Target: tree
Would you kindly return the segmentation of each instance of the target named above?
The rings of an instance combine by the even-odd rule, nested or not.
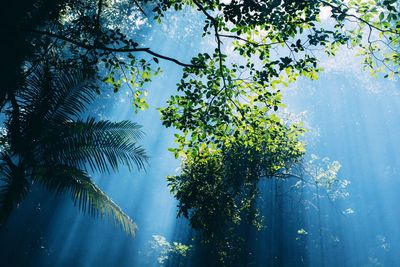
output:
[[[128,216],[98,187],[94,184],[90,177],[89,172],[108,172],[118,170],[120,165],[125,165],[130,169],[134,167],[140,169],[144,168],[147,158],[145,151],[136,143],[143,135],[139,125],[129,121],[113,122],[105,120],[97,121],[93,118],[79,119],[79,115],[96,96],[93,80],[89,79],[87,75],[80,71],[70,72],[58,72],[46,65],[37,67],[27,78],[26,82],[19,88],[18,93],[7,113],[7,119],[5,131],[1,138],[0,171],[1,182],[0,191],[0,223],[4,224],[12,209],[20,204],[23,199],[29,193],[31,184],[37,184],[58,193],[69,193],[75,205],[81,210],[95,217],[107,217],[129,234],[134,235],[137,227]]]
[[[181,175],[167,177],[171,191],[179,202],[178,207],[178,214],[188,218],[192,227],[201,233],[200,240],[206,244],[210,244],[215,255],[218,260],[228,266],[239,260],[244,250],[240,241],[239,231],[250,225],[259,230],[263,227],[262,215],[257,207],[259,200],[259,191],[258,186],[261,179],[270,179],[288,171],[292,165],[298,164],[304,152],[302,145],[297,140],[295,127],[277,124],[271,125],[258,135],[244,134],[239,137],[245,141],[239,142],[232,136],[233,143],[228,142],[220,149],[208,149],[205,145],[201,147],[199,153],[185,155]]]

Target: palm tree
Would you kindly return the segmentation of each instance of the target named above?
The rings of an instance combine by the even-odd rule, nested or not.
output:
[[[83,120],[78,117],[94,99],[96,95],[95,84],[83,71],[57,71],[47,66],[43,66],[36,69],[26,80],[17,93],[12,99],[6,115],[5,130],[0,140],[0,225],[4,224],[13,208],[19,204],[29,192],[31,184],[37,184],[59,193],[69,193],[74,203],[79,209],[96,217],[106,217],[110,219],[128,233],[134,236],[136,229],[136,225],[101,189],[94,184],[90,177],[89,172],[108,173],[112,171],[117,171],[121,164],[131,169],[136,166],[139,170],[144,168],[147,158],[145,150],[136,143],[143,135],[139,125],[129,121],[112,122],[106,120],[96,121],[93,117]]]

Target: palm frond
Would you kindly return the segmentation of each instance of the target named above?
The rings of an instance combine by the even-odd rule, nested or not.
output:
[[[56,72],[47,67],[38,67],[28,78],[21,92],[19,100],[23,109],[27,121],[40,121],[49,123],[60,122],[75,119],[95,97],[96,93],[93,80],[89,79],[88,75],[84,72],[80,70]]]
[[[51,111],[51,115],[47,118],[48,120],[65,121],[74,119],[84,111],[87,105],[89,105],[94,99],[96,95],[95,85],[92,79],[90,79],[86,73],[80,70],[72,72],[62,73],[54,80],[54,85],[56,88],[54,98],[54,105]]]
[[[63,165],[58,165],[56,166],[43,166],[36,168],[33,181],[37,182],[46,188],[54,191],[59,194],[69,193],[75,205],[82,211],[89,214],[94,217],[105,217],[114,222],[115,225],[121,227],[127,234],[134,236],[136,232],[137,226],[128,215],[123,212],[119,206],[115,203],[98,187],[92,182],[88,174],[85,172],[75,168]]]
[[[141,140],[144,136],[144,132],[141,130],[142,126],[136,123],[126,120],[115,122],[104,120],[97,121],[93,118],[89,118],[85,121],[79,120],[75,122],[69,124],[73,130],[72,134],[79,135],[86,135],[99,134],[112,135],[117,134],[122,136],[122,135],[134,142]]]
[[[38,121],[42,119],[48,112],[51,105],[51,95],[53,92],[53,87],[52,82],[55,78],[54,74],[50,70],[50,68],[46,66],[40,66],[35,69],[25,81],[18,95],[18,101],[20,105],[21,116],[20,120],[28,123],[32,120]]]
[[[65,123],[57,130],[52,133],[60,140],[53,143],[57,145],[48,149],[47,155],[53,155],[58,161],[70,166],[102,172],[116,171],[120,165],[124,165],[131,169],[136,166],[139,170],[144,168],[148,158],[144,150],[141,146],[137,145],[137,141],[142,138],[143,134],[138,124],[128,121],[115,122],[105,121],[95,121],[92,117],[85,121],[69,122]]]
[[[144,136],[139,125],[129,121],[114,122],[106,121],[97,121],[91,118],[84,121],[80,120],[76,121],[79,116],[96,96],[94,84],[84,71],[58,71],[48,66],[41,66],[33,71],[19,91],[16,101],[18,106],[16,120],[9,120],[6,124],[8,132],[16,127],[15,142],[24,146],[15,151],[11,148],[12,152],[19,157],[18,168],[8,157],[9,162],[0,156],[0,164],[5,165],[0,171],[0,223],[4,221],[14,206],[18,205],[29,190],[27,178],[59,193],[69,193],[75,204],[79,209],[96,217],[107,217],[133,236],[137,227],[128,216],[99,188],[91,180],[87,171],[109,172],[118,170],[119,166],[124,165],[131,169],[135,167],[142,169],[147,161],[147,156],[143,148],[136,143]],[[29,171],[25,173],[24,168]]]
[[[4,224],[8,218],[14,207],[18,206],[25,197],[29,191],[29,183],[24,175],[24,171],[16,166],[12,162],[8,156],[3,155],[1,161],[0,167],[1,171],[0,184],[0,225]]]

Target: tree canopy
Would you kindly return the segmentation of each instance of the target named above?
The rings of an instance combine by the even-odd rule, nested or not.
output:
[[[152,73],[158,74],[157,63],[161,60],[171,61],[183,67],[184,73],[177,87],[179,94],[171,97],[166,108],[161,110],[164,125],[181,130],[184,134],[177,139],[181,144],[176,152],[190,146],[199,147],[200,143],[219,146],[227,135],[237,136],[241,132],[258,127],[262,129],[269,120],[277,120],[270,116],[283,106],[280,88],[302,76],[315,79],[321,70],[318,64],[319,50],[333,56],[342,45],[359,48],[366,67],[374,71],[383,71],[388,78],[399,74],[399,53],[398,49],[399,35],[398,4],[395,0],[375,1],[252,1],[212,1],[186,0],[166,1],[90,0],[80,1],[65,0],[61,1],[26,1],[25,6],[12,5],[5,10],[4,23],[6,30],[14,32],[16,45],[5,61],[11,74],[6,76],[12,83],[4,83],[0,102],[4,105],[15,92],[19,81],[37,64],[45,58],[60,67],[65,68],[81,65],[92,71],[116,92],[124,84],[132,90],[131,101],[137,110],[147,108],[146,95],[143,85],[151,80]],[[139,45],[140,36],[132,21],[144,18],[162,23],[164,15],[171,10],[185,12],[184,6],[198,11],[204,20],[203,31],[198,34],[216,39],[214,47],[184,62]],[[223,46],[232,46],[237,59],[224,53]],[[329,22],[321,21],[321,13],[328,14]]]

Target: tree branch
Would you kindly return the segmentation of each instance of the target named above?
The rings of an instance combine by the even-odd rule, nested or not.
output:
[[[252,41],[246,39],[236,35],[220,34],[218,35],[221,37],[229,38],[234,39],[236,39],[252,45],[256,47],[269,46],[271,46],[276,44],[280,44],[283,42],[264,43],[259,43]]]
[[[137,0],[133,0],[136,6],[137,6],[141,13],[143,13],[147,18],[147,15],[144,10],[142,6],[141,6]]]
[[[112,52],[120,52],[124,53],[133,52],[144,52],[149,54],[155,57],[169,61],[181,66],[186,67],[202,68],[203,67],[191,64],[184,63],[174,58],[162,55],[153,51],[149,48],[136,48],[128,47],[116,48],[105,46],[100,44],[94,45],[87,43],[83,43],[65,36],[56,34],[55,33],[38,30],[32,29],[23,29],[23,31],[27,31],[36,34],[43,35],[58,39],[75,45],[82,48],[89,50],[100,50]]]

